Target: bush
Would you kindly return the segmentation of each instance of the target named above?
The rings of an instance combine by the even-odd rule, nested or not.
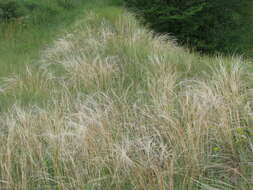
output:
[[[83,0],[51,0],[35,1],[29,0],[25,1],[15,0],[0,0],[0,22],[2,21],[7,22],[22,16],[28,16],[33,19],[40,22],[41,21],[46,20],[51,18],[51,15],[57,15],[60,11],[67,10],[72,8],[76,8],[82,1]]]
[[[249,13],[252,12],[252,4],[251,0],[227,0],[183,0],[179,1],[175,0],[125,0],[127,6],[138,12],[150,26],[158,32],[163,33],[169,33],[177,38],[181,43],[190,45],[202,52],[214,52],[219,51],[228,52],[235,49],[239,49],[238,44],[242,43],[241,41],[242,31],[246,31],[245,27],[247,26],[246,22],[250,20]]]
[[[0,20],[5,20],[5,21],[17,18],[23,15],[24,13],[24,11],[20,3],[19,3],[15,1],[11,1],[7,2],[0,2]]]
[[[74,8],[77,2],[76,0],[57,0],[57,2],[59,6],[64,8],[65,9],[69,9]]]

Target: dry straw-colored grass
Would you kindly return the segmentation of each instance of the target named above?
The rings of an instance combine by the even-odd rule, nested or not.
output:
[[[247,62],[239,58],[218,58],[201,57],[176,46],[174,42],[165,36],[155,36],[137,23],[133,16],[123,13],[112,18],[102,14],[91,12],[74,26],[72,33],[54,43],[56,44],[43,53],[40,69],[28,69],[26,76],[9,78],[2,86],[2,93],[27,92],[33,88],[32,92],[48,94],[43,107],[36,105],[19,106],[19,102],[0,116],[1,131],[0,140],[0,189],[118,189],[204,189],[208,190],[219,189],[253,189],[251,164],[253,157],[252,99],[251,68]]]

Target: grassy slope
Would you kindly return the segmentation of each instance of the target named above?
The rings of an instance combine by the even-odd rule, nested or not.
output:
[[[41,51],[50,45],[54,39],[63,34],[71,25],[71,23],[90,9],[97,7],[103,7],[104,5],[119,4],[116,0],[97,0],[93,1],[85,0],[75,0],[80,3],[75,8],[65,9],[56,4],[56,0],[46,0],[42,1],[38,1],[37,4],[39,8],[27,15],[26,15],[25,19],[19,19],[7,24],[0,23],[0,77],[2,82],[5,78],[11,75],[18,77],[26,77],[23,76],[27,69],[26,65],[37,67],[39,58],[41,55]],[[17,90],[17,92],[0,96],[0,111],[4,110],[14,103],[18,99],[21,104],[26,105],[30,103],[39,102],[42,104],[48,97],[45,93],[37,93],[32,90],[26,93],[23,93]],[[29,0],[30,2],[34,2],[33,0]]]
[[[154,36],[151,32],[140,26],[133,16],[121,9],[106,4],[91,8],[69,28],[64,36],[54,42],[52,46],[43,51],[36,68],[29,64],[23,73],[7,77],[2,83],[2,96],[12,96],[17,103],[0,116],[1,131],[0,142],[0,181],[2,189],[179,189],[238,189],[252,189],[252,168],[249,164],[252,160],[252,88],[252,65],[246,61],[236,57],[201,57],[177,46],[165,36]],[[27,106],[20,106],[18,102],[36,96],[35,101],[28,100]],[[45,97],[43,107],[39,104],[40,96]]]

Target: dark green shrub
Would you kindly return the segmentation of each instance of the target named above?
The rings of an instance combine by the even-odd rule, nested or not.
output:
[[[28,2],[24,4],[24,5],[28,11],[33,11],[39,8],[39,5],[31,2]]]
[[[253,20],[249,13],[253,11],[252,4],[253,4],[252,0],[125,0],[126,5],[143,17],[145,22],[149,24],[155,31],[162,33],[169,33],[177,38],[180,43],[190,45],[198,50],[202,52],[214,52],[218,51],[223,52],[228,52],[243,49],[239,44],[242,44],[243,31],[247,31],[248,21]]]
[[[34,22],[38,22],[39,25],[42,22],[47,22],[52,16],[56,16],[57,14],[65,9],[66,11],[69,9],[75,8],[80,4],[81,4],[83,0],[0,0],[0,22],[3,21],[9,21],[17,18],[23,16],[28,16],[25,18],[29,18]]]
[[[18,18],[19,17],[24,15],[24,10],[20,3],[19,3],[15,1],[9,1],[5,2],[0,2],[0,20],[5,20],[5,21]]]
[[[58,5],[63,8],[65,9],[69,9],[74,8],[77,2],[77,0],[57,0]]]

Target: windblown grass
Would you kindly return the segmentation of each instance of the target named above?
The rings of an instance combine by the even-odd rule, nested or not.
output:
[[[38,67],[38,60],[41,56],[41,52],[51,44],[57,36],[62,36],[65,30],[69,28],[75,20],[82,19],[84,14],[89,11],[89,10],[112,5],[119,5],[122,0],[96,0],[92,1],[88,0],[47,0],[39,1],[29,0],[25,1],[15,0],[9,0],[13,2],[17,2],[21,7],[30,7],[31,10],[25,11],[25,15],[19,18],[11,20],[8,22],[4,22],[0,19],[0,84],[3,78],[9,78],[10,75],[13,75],[15,79],[19,80],[21,78],[27,78],[26,73],[27,67]],[[20,104],[26,105],[30,103],[39,102],[43,103],[44,100],[48,98],[48,95],[43,93],[37,93],[33,90],[21,91],[17,88],[18,93],[10,93],[0,97],[0,111],[5,110],[5,108],[13,104],[17,100],[19,100]],[[0,0],[0,3],[7,1],[5,0]],[[113,14],[112,10],[109,14]]]
[[[29,67],[23,77],[15,76],[6,78],[2,85],[1,96],[16,95],[16,103],[0,116],[1,129],[0,143],[0,181],[2,189],[152,189],[206,189],[241,189],[247,190],[253,188],[252,179],[253,132],[252,123],[252,65],[239,57],[201,57],[179,47],[168,36],[156,36],[138,24],[134,17],[119,8],[103,7],[85,14],[83,19],[78,20],[65,36],[55,41],[54,45],[43,52],[39,68]],[[39,96],[44,96],[43,107],[34,100],[24,104],[19,102],[24,96],[29,97],[30,91]]]

